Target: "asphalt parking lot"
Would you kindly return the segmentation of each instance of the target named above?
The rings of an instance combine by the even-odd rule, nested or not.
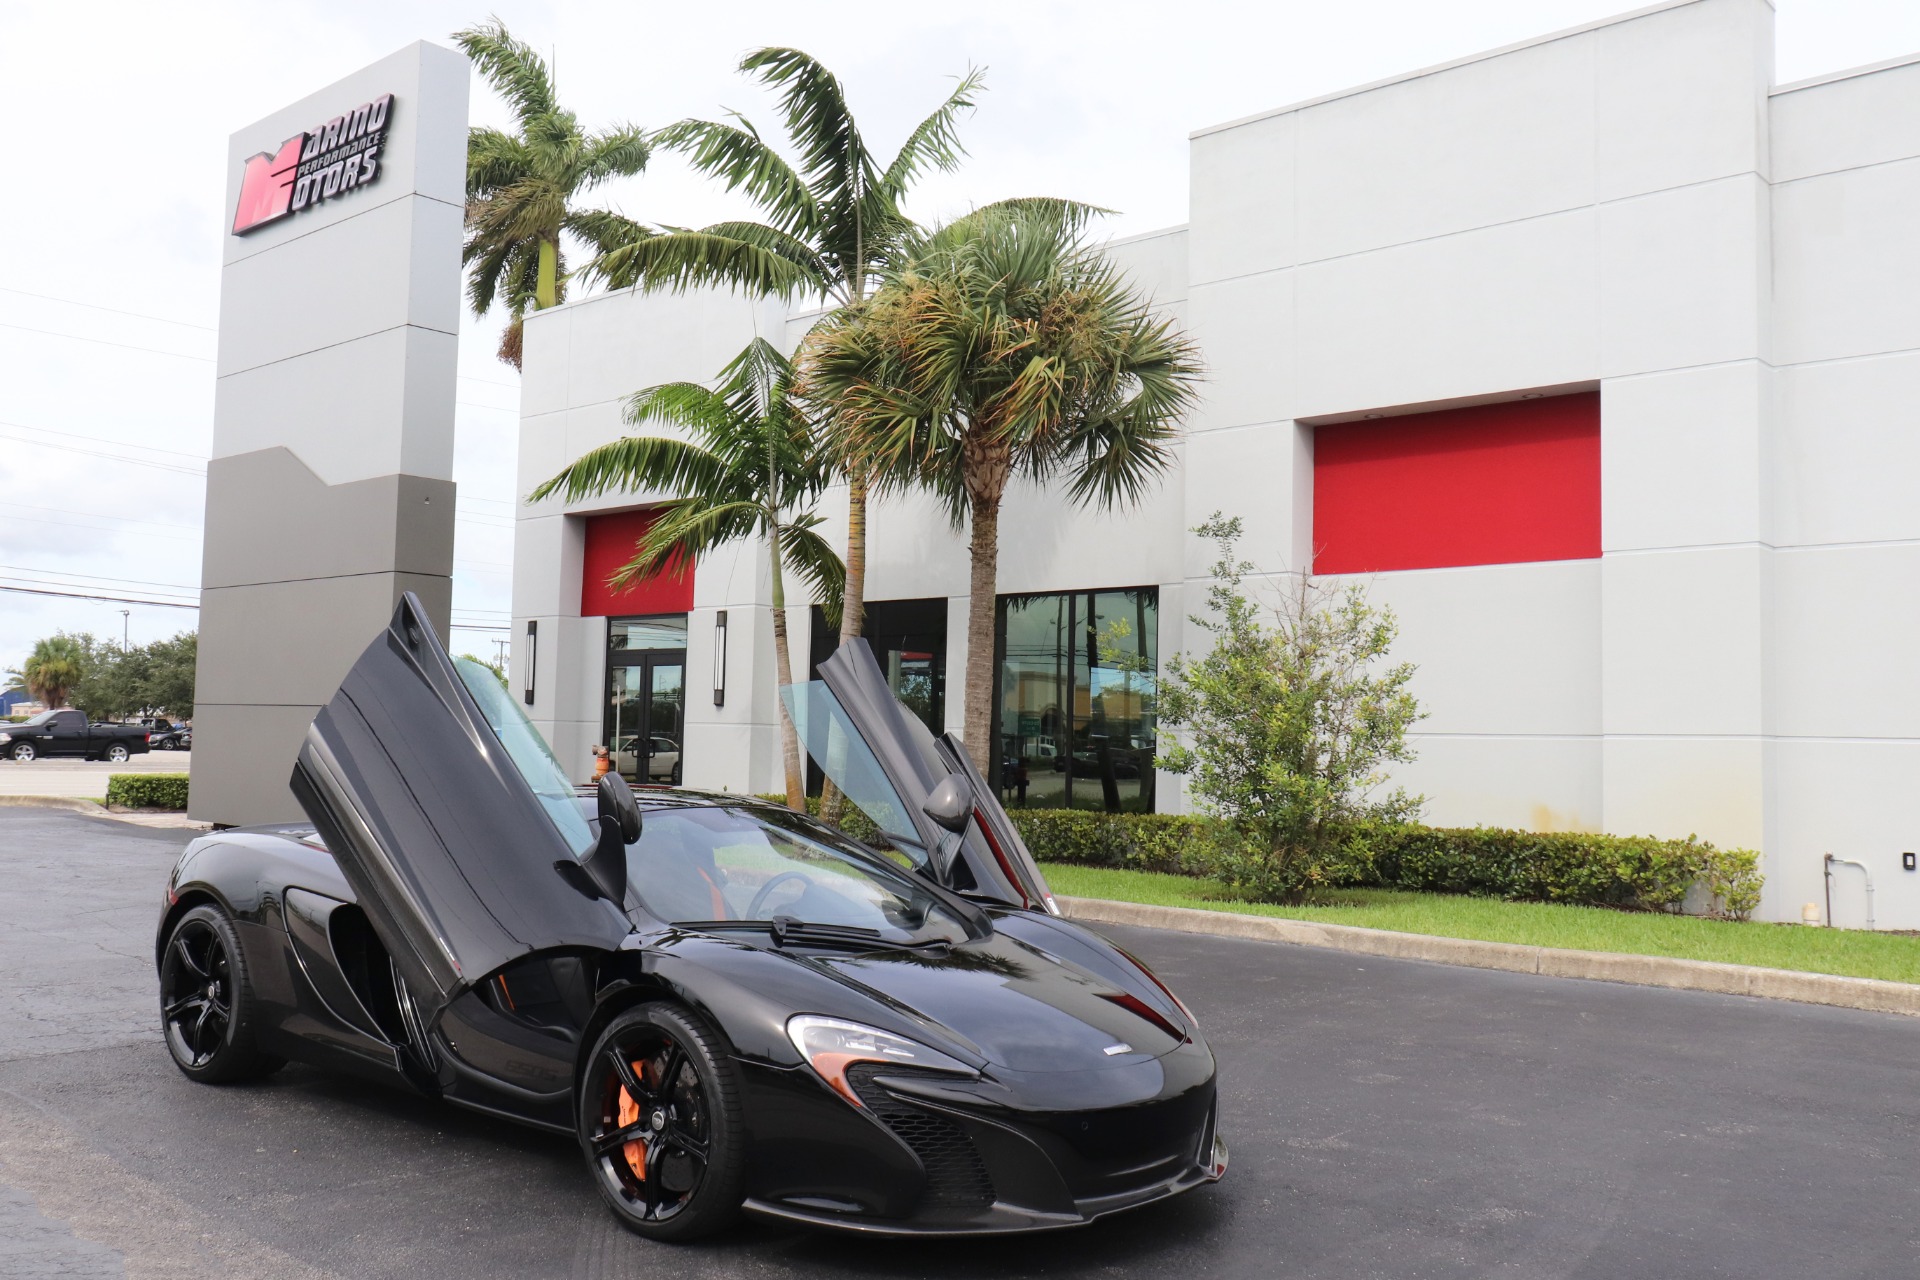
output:
[[[0,823],[0,1275],[164,1277],[786,1276],[1606,1277],[1897,1277],[1920,1271],[1920,1021],[1859,1012],[1373,959],[1252,942],[1114,929],[1194,1006],[1220,1059],[1232,1169],[1220,1186],[1084,1230],[1016,1241],[879,1244],[747,1224],[723,1242],[672,1249],[625,1235],[599,1209],[571,1143],[294,1065],[262,1085],[217,1089],[191,1085],[170,1066],[156,1029],[150,943],[160,885],[187,832],[147,830],[58,810],[3,808]]]

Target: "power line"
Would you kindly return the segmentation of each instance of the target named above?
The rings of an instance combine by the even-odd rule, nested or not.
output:
[[[100,589],[97,584],[44,579],[7,574],[0,574],[0,581],[10,582],[41,587],[78,588]],[[185,601],[185,597],[169,595],[162,596],[157,590],[145,594],[161,597],[155,603],[166,602]]]
[[[216,327],[142,313],[132,312],[67,298],[43,294],[7,287],[0,287],[0,292],[4,292],[122,315],[212,332],[217,332]]]
[[[76,335],[35,327],[0,322],[0,327],[25,332],[143,352],[210,363],[214,362],[214,357],[196,355]]]
[[[99,525],[80,524],[70,521],[63,521],[34,516],[15,516],[7,518],[12,521],[40,523],[99,532],[115,533],[119,534],[136,532]],[[136,536],[182,541],[200,541],[197,537],[191,538],[176,534],[151,533]]]
[[[173,587],[198,592],[201,588],[196,584],[176,584],[119,578],[108,575],[97,575],[71,570],[50,569],[0,564],[0,570],[10,570],[17,573],[28,573],[51,574],[68,577],[93,579],[111,584],[118,584],[163,587]],[[86,585],[63,583],[62,585]]]
[[[204,479],[204,470],[158,460],[132,457],[126,455],[12,434],[1,430],[0,437],[40,447],[102,458],[134,465],[139,465]]]
[[[170,454],[203,464],[208,460],[204,454],[167,449],[61,429],[49,428],[1,420],[0,425],[22,430],[35,431],[121,447]]]
[[[189,604],[113,595],[94,594],[49,590],[0,584],[0,591],[35,595],[126,603],[195,610],[199,609],[199,604]]]
[[[129,523],[147,524],[167,528],[175,528],[199,531],[202,526],[145,519],[120,515],[61,508],[53,508],[0,500],[0,506],[101,519]]]

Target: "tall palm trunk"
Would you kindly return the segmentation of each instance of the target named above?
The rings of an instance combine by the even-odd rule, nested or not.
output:
[[[963,741],[978,768],[990,779],[996,774],[996,759],[991,753],[991,727],[995,680],[995,624],[997,597],[998,495],[984,496],[977,493],[970,498],[970,541],[971,563],[967,633]]]
[[[845,566],[846,574],[840,631],[840,644],[844,643],[864,633],[864,574],[866,566],[868,479],[864,472],[850,472],[848,479],[849,513]]]
[[[543,236],[539,242],[538,257],[538,274],[536,282],[536,309],[547,309],[555,306],[557,299],[557,260],[558,246],[557,237]]]
[[[792,677],[781,554],[778,539],[780,526],[774,522],[770,527],[769,539],[772,611],[777,679],[778,686],[783,689],[792,683]],[[786,804],[797,812],[805,813],[806,800],[797,732],[784,698],[778,700],[785,778]]]
[[[868,484],[866,474],[850,471],[848,477],[849,517],[842,610],[839,643],[843,646],[851,639],[862,634],[864,626],[864,576],[866,555]],[[838,825],[845,808],[845,796],[830,778],[822,784],[821,819],[830,825]]]

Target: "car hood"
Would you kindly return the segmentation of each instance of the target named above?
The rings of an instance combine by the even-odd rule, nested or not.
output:
[[[1031,942],[997,931],[988,937],[943,951],[890,950],[859,954],[787,952],[792,960],[870,997],[944,1028],[991,1063],[1022,1073],[1082,1071],[1158,1058],[1178,1048],[1189,1036],[1177,1013],[1169,1014],[1126,985]]]

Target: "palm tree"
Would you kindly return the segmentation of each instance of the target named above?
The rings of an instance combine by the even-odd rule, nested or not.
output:
[[[1070,500],[1105,508],[1133,503],[1169,464],[1179,419],[1194,401],[1200,369],[1196,348],[1166,320],[1156,318],[1106,257],[1081,239],[1085,207],[1031,205],[980,209],[920,242],[903,245],[902,261],[869,301],[824,323],[808,352],[806,379],[841,405],[836,426],[883,486],[928,488],[943,500],[956,527],[970,526],[971,573],[963,740],[977,761],[993,762],[990,752],[999,510],[1010,480],[1065,481]]]
[[[638,225],[608,210],[572,210],[575,197],[610,179],[642,171],[651,151],[644,132],[628,124],[588,136],[573,113],[560,107],[546,62],[496,20],[456,33],[453,39],[514,111],[517,133],[486,127],[471,127],[468,140],[466,230],[462,263],[472,268],[467,291],[475,315],[484,315],[503,298],[512,318],[500,344],[500,359],[519,368],[523,317],[528,308],[545,309],[564,300],[567,281],[562,232],[574,234],[597,252],[638,234]]]
[[[883,167],[868,149],[837,78],[809,55],[791,48],[763,48],[746,55],[738,68],[779,93],[778,108],[797,169],[740,116],[732,125],[691,119],[668,127],[654,137],[659,145],[686,153],[696,169],[750,195],[766,221],[727,221],[696,230],[675,228],[656,234],[636,228],[589,265],[589,272],[615,287],[686,288],[720,284],[763,295],[819,298],[836,307],[859,303],[895,257],[902,242],[915,229],[900,207],[915,179],[930,169],[952,170],[964,153],[955,130],[959,115],[972,107],[984,77],[971,69],[942,104],[914,129],[893,159]],[[862,633],[869,477],[858,466],[845,469],[849,500],[845,595],[839,623],[842,641]]]
[[[38,640],[19,670],[7,672],[9,688],[23,689],[49,709],[64,707],[70,692],[86,675],[85,650],[78,640],[65,634]]]
[[[831,479],[831,467],[793,393],[794,366],[769,343],[757,338],[720,372],[715,389],[684,382],[654,386],[629,397],[625,418],[633,426],[656,423],[678,429],[687,437],[631,435],[588,452],[532,492],[529,503],[563,490],[569,502],[611,491],[660,491],[677,497],[636,546],[636,555],[609,580],[616,589],[636,578],[672,571],[723,544],[746,538],[762,538],[768,547],[777,680],[781,686],[793,683],[786,617],[785,575],[791,568],[832,611],[839,609],[845,571],[830,545],[816,532],[821,519],[810,509]],[[781,722],[787,804],[804,813],[806,800],[798,739],[783,700]]]

